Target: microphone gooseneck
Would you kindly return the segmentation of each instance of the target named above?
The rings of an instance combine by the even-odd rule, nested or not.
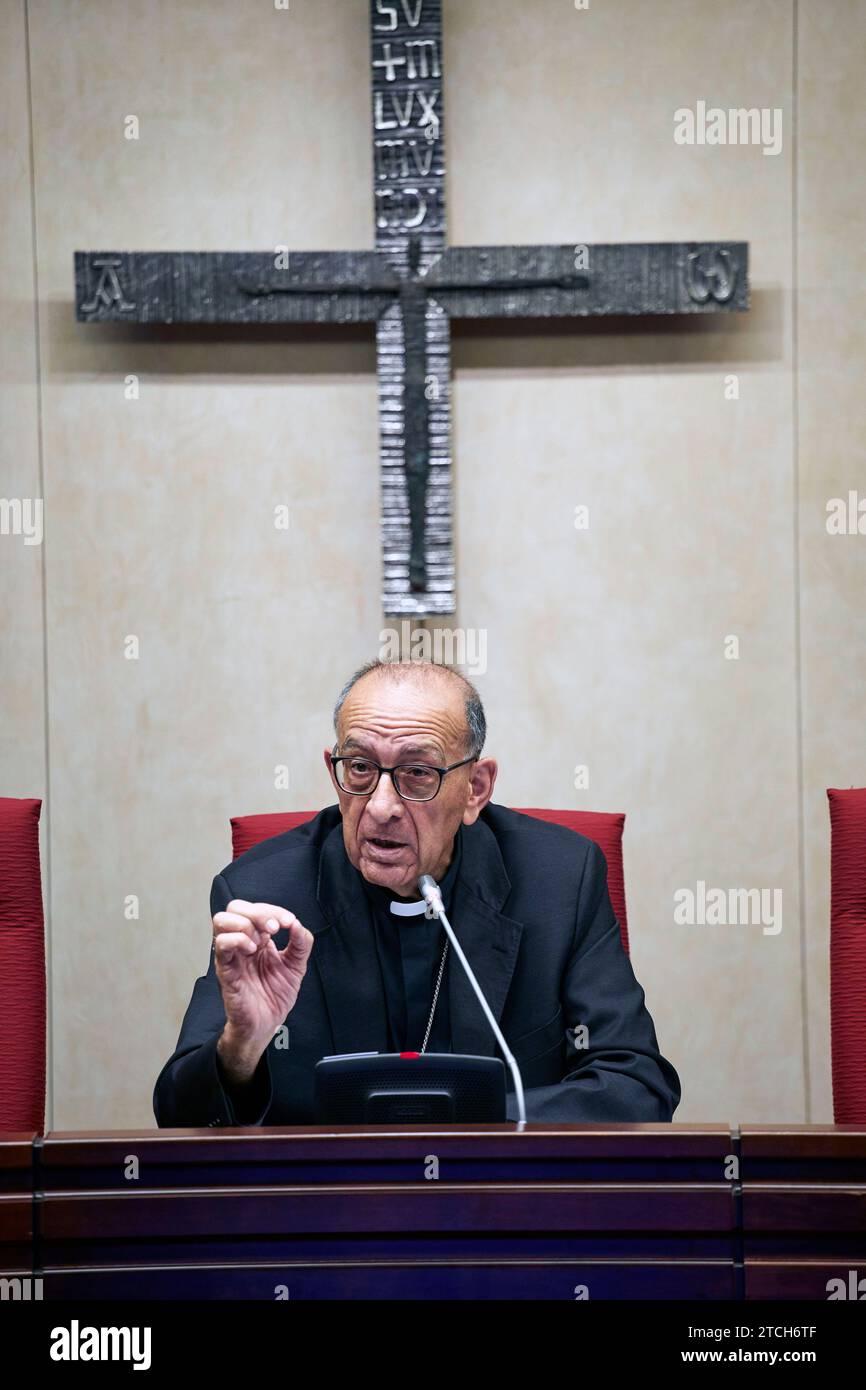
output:
[[[439,885],[431,875],[425,874],[419,877],[418,888],[433,915],[441,922],[483,1010],[512,1074],[519,1115],[519,1128],[526,1125],[525,1101],[521,1075],[516,1061],[492,1012],[446,915]]]

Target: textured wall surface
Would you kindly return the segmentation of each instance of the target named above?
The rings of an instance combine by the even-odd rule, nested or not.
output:
[[[829,854],[825,788],[866,782],[864,536],[828,536],[826,501],[865,487],[864,203],[866,6],[861,0],[690,0],[605,0],[580,11],[556,0],[444,0],[450,243],[745,239],[751,244],[750,314],[696,324],[454,328],[454,429],[458,626],[485,634],[487,668],[480,674],[502,802],[626,811],[625,861],[632,954],[663,1047],[684,1081],[678,1120],[830,1120],[828,977]],[[138,329],[74,322],[72,251],[102,246],[157,250],[372,247],[367,0],[293,0],[288,12],[239,0],[209,3],[13,0],[0,8],[0,108],[3,118],[0,496],[45,498],[45,544],[0,534],[3,601],[0,795],[46,797],[41,839],[50,929],[53,1113],[56,1128],[150,1125],[152,1081],[173,1047],[193,982],[209,959],[209,882],[229,857],[229,814],[320,806],[331,799],[321,760],[334,695],[351,668],[380,649],[378,445],[372,333]],[[676,144],[673,112],[699,103],[782,112],[782,148]],[[699,885],[781,893],[781,926],[677,924],[674,894]],[[279,504],[289,506],[288,531],[273,526]]]

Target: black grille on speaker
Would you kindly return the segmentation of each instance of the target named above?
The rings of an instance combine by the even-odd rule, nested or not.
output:
[[[425,1054],[419,1057],[402,1058],[397,1053],[371,1057],[344,1057],[320,1060],[315,1069],[317,1122],[345,1124],[381,1123],[385,1124],[446,1122],[469,1123],[497,1123],[505,1120],[505,1069],[501,1059],[450,1054]]]

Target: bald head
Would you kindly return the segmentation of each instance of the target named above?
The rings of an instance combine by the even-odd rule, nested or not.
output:
[[[486,721],[481,699],[474,685],[452,666],[428,660],[414,659],[399,661],[385,661],[374,658],[354,672],[341,691],[334,709],[334,727],[337,738],[341,737],[341,719],[346,702],[352,692],[361,693],[357,688],[364,682],[364,695],[375,697],[367,687],[371,682],[384,681],[397,683],[410,682],[423,693],[428,692],[432,701],[439,703],[445,697],[452,707],[459,701],[462,721],[465,725],[462,750],[466,756],[480,757],[486,737]]]

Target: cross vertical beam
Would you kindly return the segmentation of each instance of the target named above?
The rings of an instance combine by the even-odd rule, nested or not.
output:
[[[418,280],[446,247],[444,126],[441,0],[371,0],[371,43],[375,232],[376,249],[386,255],[403,283],[399,302],[382,314],[377,326],[382,509],[383,605],[386,614],[404,616],[452,613],[456,604],[452,499],[450,322],[448,316],[418,285]]]

